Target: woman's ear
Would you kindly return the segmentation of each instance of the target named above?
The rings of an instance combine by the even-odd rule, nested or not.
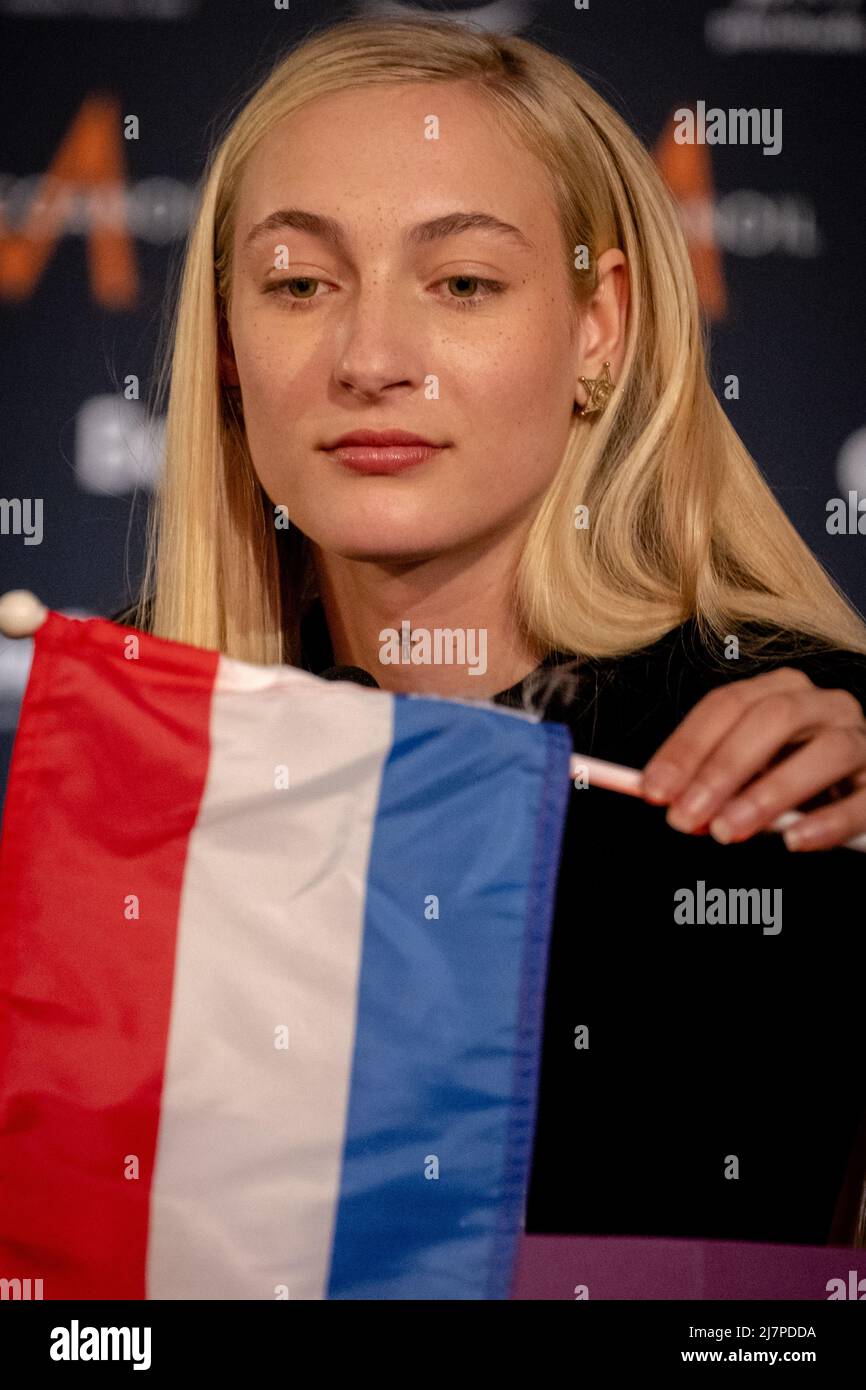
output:
[[[591,299],[581,313],[580,343],[575,378],[575,399],[582,405],[586,404],[588,390],[579,380],[583,376],[592,379],[600,377],[604,361],[610,361],[610,374],[614,383],[618,383],[624,358],[629,298],[628,266],[624,253],[617,248],[610,248],[599,257],[597,284]]]

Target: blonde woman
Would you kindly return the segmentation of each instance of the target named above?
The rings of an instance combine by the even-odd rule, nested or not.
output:
[[[576,750],[644,769],[646,801],[575,788],[566,833],[548,981],[540,1098],[526,1229],[853,1243],[863,1223],[840,1222],[864,1112],[863,1044],[838,984],[863,969],[862,914],[853,911],[866,860],[841,845],[866,827],[866,626],[789,523],[711,391],[696,286],[675,205],[646,150],[618,115],[569,65],[527,40],[482,33],[448,20],[354,20],[314,34],[280,61],[230,123],[209,161],[188,246],[158,404],[167,396],[166,450],[141,598],[120,619],[252,662],[286,662],[384,687],[517,704],[570,724]],[[781,892],[785,923],[688,925],[674,919],[674,894],[697,883]],[[473,662],[402,660],[384,633],[463,633]],[[794,837],[760,833],[792,808],[806,809]]]

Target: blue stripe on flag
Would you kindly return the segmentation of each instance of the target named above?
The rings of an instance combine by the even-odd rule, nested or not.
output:
[[[334,1299],[507,1299],[523,1215],[534,1131],[547,956],[568,791],[571,736],[565,725],[536,722],[509,712],[423,697],[394,695],[394,742],[384,768],[370,852],[355,1039],[344,1150],[327,1297]],[[438,920],[427,906],[438,899]]]

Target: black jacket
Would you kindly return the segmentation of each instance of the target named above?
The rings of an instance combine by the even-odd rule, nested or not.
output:
[[[538,1113],[526,1217],[527,1232],[644,1235],[820,1244],[852,1244],[866,1169],[866,913],[866,855],[845,849],[792,853],[775,833],[728,845],[670,828],[663,807],[592,787],[570,792],[548,967]],[[568,724],[576,751],[641,769],[701,696],[716,685],[780,665],[799,666],[819,686],[850,689],[866,707],[866,656],[840,651],[721,669],[712,666],[690,620],[646,649],[618,660],[584,665],[576,687],[550,699],[541,717]],[[766,932],[761,921],[711,925],[674,920],[682,889],[698,894],[706,890],[765,889],[768,905],[781,901],[781,930]],[[334,663],[326,626],[317,603],[301,627],[305,667],[320,674]],[[494,699],[516,707],[567,654],[554,652],[533,675]]]

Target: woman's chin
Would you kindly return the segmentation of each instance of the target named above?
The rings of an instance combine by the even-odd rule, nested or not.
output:
[[[368,531],[363,535],[336,535],[324,536],[316,542],[321,549],[346,559],[384,564],[389,563],[415,563],[433,558],[449,547],[444,537],[440,542],[430,538],[414,538],[405,534],[391,535],[381,532]]]
[[[423,509],[422,515],[412,515],[405,509],[402,514],[389,515],[384,507],[358,508],[340,518],[336,507],[305,526],[298,517],[299,528],[323,550],[351,560],[375,562],[411,562],[432,558],[454,546],[459,518],[454,518],[455,525],[449,529],[448,518],[439,513],[431,517],[429,509]]]

